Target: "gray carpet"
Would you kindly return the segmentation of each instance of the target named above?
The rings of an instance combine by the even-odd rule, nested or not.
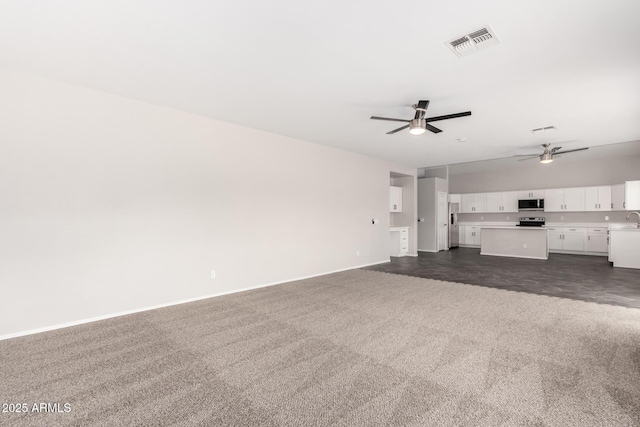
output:
[[[136,425],[335,426],[627,426],[640,425],[640,310],[362,270],[354,270],[0,342],[0,403],[27,403],[29,413],[0,413],[0,426],[131,426]],[[60,412],[32,412],[34,403],[58,403]]]

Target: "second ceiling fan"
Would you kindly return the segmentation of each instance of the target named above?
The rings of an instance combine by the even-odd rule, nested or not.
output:
[[[588,150],[588,147],[581,148],[569,150],[560,151],[563,147],[555,147],[549,150],[551,143],[541,144],[545,151],[541,154],[533,154],[515,155],[512,157],[524,157],[518,161],[531,159],[539,157],[540,163],[547,164],[552,162],[554,158],[554,155],[559,155],[579,151]]]
[[[431,122],[472,115],[470,111],[434,117],[426,118],[426,111],[430,101],[426,100],[422,100],[412,106],[416,112],[414,118],[409,120],[375,116],[371,116],[370,119],[392,121],[406,122],[408,124],[388,132],[386,134],[394,134],[409,127],[411,135],[419,135],[425,133],[426,129],[436,134],[443,131],[429,124]]]

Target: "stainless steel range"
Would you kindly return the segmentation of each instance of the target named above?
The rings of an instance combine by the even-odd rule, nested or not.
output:
[[[545,218],[543,217],[520,217],[519,220],[520,220],[518,226],[525,227],[541,227],[545,225]]]

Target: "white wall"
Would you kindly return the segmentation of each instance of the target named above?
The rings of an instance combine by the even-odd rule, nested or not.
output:
[[[528,164],[524,165],[518,163],[517,167],[481,172],[461,174],[449,174],[449,187],[451,193],[466,193],[554,188],[606,185],[621,184],[628,180],[640,180],[640,155],[621,157],[606,157],[599,160],[577,161],[562,161],[569,157],[564,157],[547,165],[543,165],[536,161],[532,161]]]
[[[38,77],[0,70],[0,281],[3,293],[0,299],[0,337],[133,310],[309,276],[389,260],[389,171],[416,175],[413,168],[273,134],[242,127]],[[210,270],[217,270],[217,279],[210,279]],[[372,226],[372,217],[381,221]]]

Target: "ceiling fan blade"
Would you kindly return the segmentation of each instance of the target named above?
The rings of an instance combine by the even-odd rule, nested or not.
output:
[[[385,134],[393,134],[400,131],[405,129],[409,127],[409,125],[404,125],[406,126],[403,126],[394,130],[388,132]]]
[[[537,155],[534,155],[534,156],[522,158],[523,159],[518,159],[518,161],[528,160],[531,159],[538,158],[541,156]]]
[[[539,156],[539,154],[522,154],[518,155],[513,155],[513,157],[526,157]]]
[[[426,125],[426,129],[434,133],[438,133],[442,132],[442,130],[431,125],[427,123]]]
[[[575,149],[571,150],[559,151],[552,153],[555,155],[559,154],[563,154],[573,152],[587,150],[590,148],[588,147],[583,148]]]
[[[410,122],[410,120],[403,119],[387,118],[385,117],[371,116],[370,119],[379,120],[393,121],[406,122]]]
[[[470,116],[472,112],[468,111],[467,112],[463,112],[454,114],[439,116],[428,118],[426,118],[426,121],[429,122],[437,121],[454,118],[466,116]]]
[[[555,148],[551,149],[551,153],[553,154],[562,149],[562,147],[553,147]]]

